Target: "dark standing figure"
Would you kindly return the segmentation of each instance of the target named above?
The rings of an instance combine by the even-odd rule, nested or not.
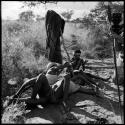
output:
[[[48,51],[48,59],[49,61],[58,63],[62,64],[61,46],[60,45],[60,37],[62,34],[64,30],[65,22],[56,12],[52,10],[48,10],[46,15],[46,19],[45,23],[47,36],[46,43],[46,48]]]

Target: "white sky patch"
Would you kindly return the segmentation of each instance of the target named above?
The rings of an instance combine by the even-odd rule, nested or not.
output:
[[[50,9],[54,10],[58,13],[60,14],[61,13],[65,11],[74,10],[74,14],[72,15],[72,19],[78,18],[83,16],[88,13],[89,13],[90,9],[96,8],[94,7],[96,6],[98,2],[59,2],[56,4],[50,4],[50,3],[46,5],[46,7],[45,9],[45,5],[42,4],[33,8],[30,8],[26,7],[22,8],[20,7],[24,5],[23,2],[17,1],[2,1],[1,4],[2,2],[1,12],[2,12],[1,16],[2,14],[2,19],[7,19],[14,20],[19,18],[19,13],[20,13],[27,10],[31,10],[33,11],[35,15],[41,15],[39,16],[44,17],[45,15],[47,10]]]
[[[10,18],[11,19],[16,19],[17,18],[20,11],[20,8],[22,4],[19,2],[13,1],[9,2],[11,1],[2,1],[1,4],[2,2],[1,10],[2,8],[1,12],[2,10],[2,19]]]

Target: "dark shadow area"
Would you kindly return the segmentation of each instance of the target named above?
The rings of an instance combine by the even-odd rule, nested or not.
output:
[[[27,118],[30,119],[28,118],[38,117],[43,119],[48,120],[53,123],[61,123],[63,119],[62,118],[61,112],[59,110],[59,106],[55,105],[49,105],[43,108],[36,108],[32,110],[28,113],[26,114],[26,118]]]
[[[28,113],[27,112],[26,117],[27,119],[31,119],[31,120],[36,118],[40,118],[38,119],[42,121],[39,121],[39,123],[44,123],[45,119],[46,120],[54,124],[58,124],[56,123],[60,124],[67,123],[68,121],[68,123],[70,122],[74,123],[78,123],[80,122],[76,120],[78,119],[71,119],[73,120],[68,119],[67,120],[61,110],[60,105],[58,105],[54,104],[56,105],[50,104],[49,105],[43,108],[36,108],[32,110]],[[70,113],[69,111],[69,115],[70,115],[74,116]]]
[[[115,114],[118,115],[120,115],[119,104],[119,103],[108,98],[107,97],[101,98],[94,96],[86,94],[80,93],[75,93],[77,94],[72,94],[74,95],[69,97],[70,101],[69,104],[70,102],[71,107],[74,107],[77,103],[81,102],[81,106],[77,106],[80,107],[82,107],[82,101],[87,101],[85,100],[93,101],[95,104],[100,106],[109,111],[112,111],[113,108]],[[84,104],[83,105],[84,107]],[[123,109],[122,110],[123,112]]]

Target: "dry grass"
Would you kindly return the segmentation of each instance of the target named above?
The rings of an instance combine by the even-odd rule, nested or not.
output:
[[[16,104],[18,103],[14,104],[12,104],[5,109],[3,114],[2,117],[2,123],[5,124],[9,124],[7,123],[12,124],[20,124],[18,123],[23,124],[25,121],[25,116],[24,118],[25,110],[25,103]]]
[[[17,77],[22,78],[19,82],[19,86],[21,86],[23,79],[27,77],[30,78],[37,75],[37,74],[41,72],[46,68],[46,63],[47,65],[48,61],[44,56],[45,52],[46,33],[45,30],[45,26],[43,21],[37,22],[32,22],[28,23],[22,22],[21,22],[6,21],[2,22],[2,71],[3,69],[2,76],[2,95],[5,96],[11,94],[6,92],[7,88],[9,92],[9,88],[7,84],[7,81],[12,78]],[[77,41],[77,45],[78,45],[84,50],[85,50],[82,56],[84,59],[84,57],[88,57],[93,58],[94,56],[93,51],[89,49],[89,45],[93,43],[92,38],[87,36],[87,35],[89,31],[85,29],[81,29],[73,24],[69,23],[66,23],[64,31],[64,38],[67,42],[67,46],[72,44],[72,34],[76,35]],[[6,108],[2,116],[2,123],[24,123],[25,121],[25,116],[24,118],[25,110],[24,103],[19,104],[11,105],[10,106]],[[35,43],[39,43],[40,48],[41,52],[39,57],[37,58],[35,57],[34,52],[34,47]],[[8,28],[13,29],[15,22],[17,26],[22,27],[21,30],[17,28],[18,32],[8,31]],[[66,55],[64,51],[62,51],[62,55],[66,58]],[[71,48],[67,51],[72,55],[72,51]],[[75,45],[74,48],[76,47]],[[15,61],[16,63],[13,62]]]

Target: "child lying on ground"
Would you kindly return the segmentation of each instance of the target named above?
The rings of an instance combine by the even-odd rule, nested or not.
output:
[[[68,74],[64,75],[63,79],[58,80],[58,78],[57,78],[64,67],[66,67],[71,66],[67,63],[66,63],[63,65],[57,65],[56,63],[53,63],[49,64],[46,74],[40,74],[40,75],[25,82],[19,90],[13,97],[11,101],[11,102],[16,98],[18,97],[24,92],[31,87],[33,88],[33,92],[32,93],[31,98],[26,99],[25,101],[28,107],[34,107],[38,105],[42,105],[43,106],[49,103],[58,103],[61,98],[63,98],[65,89],[65,85],[68,84],[69,84],[69,88],[68,93],[69,94],[76,92],[81,92],[94,95],[98,95],[99,93],[96,92],[92,89],[87,89],[82,86],[78,84],[77,83],[77,77],[76,75],[75,79],[71,78],[70,74]],[[81,82],[83,81],[82,77],[79,77],[80,80],[81,78]],[[36,97],[38,93],[39,99],[36,98]]]

